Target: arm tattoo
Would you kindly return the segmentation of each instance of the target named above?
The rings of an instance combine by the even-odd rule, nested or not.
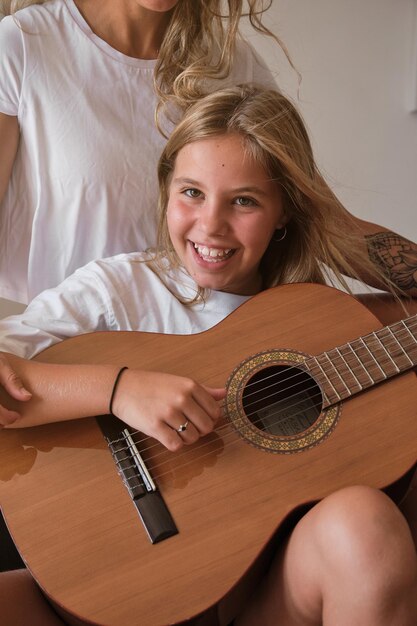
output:
[[[417,245],[402,237],[392,232],[382,232],[366,236],[369,257],[374,264],[379,267],[388,278],[399,288],[404,291],[413,291],[417,289]]]

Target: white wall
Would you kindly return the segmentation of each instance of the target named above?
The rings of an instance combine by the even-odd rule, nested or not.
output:
[[[266,23],[286,43],[292,59],[302,75],[298,103],[310,130],[319,164],[342,201],[351,212],[367,220],[382,224],[412,239],[417,240],[417,113],[408,112],[408,92],[415,77],[411,76],[413,35],[417,38],[417,0],[273,0]],[[296,76],[274,44],[258,36],[251,35],[252,42],[271,67],[279,72],[278,83],[285,92],[296,98],[298,85]],[[14,311],[14,305],[0,301],[0,317]]]
[[[297,100],[297,77],[272,44],[266,44],[257,37],[252,39],[260,53],[279,70],[278,85],[296,100],[310,130],[318,162],[335,190],[348,209],[358,216],[391,228],[417,241],[417,113],[409,111],[409,91],[417,70],[411,75],[413,35],[417,41],[417,0],[274,0],[267,23],[286,43],[293,61],[303,76]]]

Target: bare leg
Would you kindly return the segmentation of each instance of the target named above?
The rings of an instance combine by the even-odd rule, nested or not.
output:
[[[277,555],[266,578],[235,622],[239,626],[349,626],[353,624],[371,626],[417,626],[417,561],[415,548],[407,522],[392,501],[380,491],[365,487],[350,487],[332,494],[309,511],[296,526],[282,552]]]
[[[58,618],[48,604],[27,570],[22,569],[0,573],[0,607],[1,623],[8,626],[63,626],[64,622]]]
[[[415,472],[408,491],[405,497],[399,505],[401,511],[406,518],[411,530],[414,540],[415,544],[417,548],[417,470]]]

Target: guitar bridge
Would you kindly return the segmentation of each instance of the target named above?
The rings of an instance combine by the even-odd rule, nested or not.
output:
[[[128,429],[124,428],[117,439],[111,439],[105,436],[108,445],[116,464],[119,473],[132,499],[143,497],[147,493],[155,492],[156,488],[144,461]]]
[[[97,420],[107,442],[108,446],[116,465],[117,470],[138,512],[145,529],[151,542],[156,543],[179,533],[172,517],[160,492],[157,488],[130,432],[120,420],[111,416],[99,416]]]

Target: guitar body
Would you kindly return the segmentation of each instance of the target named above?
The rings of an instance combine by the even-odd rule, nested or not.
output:
[[[152,453],[144,454],[179,533],[155,545],[150,542],[95,419],[87,419],[20,430],[7,430],[0,433],[0,502],[6,521],[21,555],[43,590],[58,606],[89,623],[110,626],[134,625],[159,626],[184,622],[218,605],[221,623],[231,619],[231,598],[238,598],[250,571],[285,518],[300,505],[318,500],[347,485],[360,484],[381,488],[395,481],[413,466],[417,458],[417,382],[414,372],[406,373],[343,402],[332,430],[316,444],[290,454],[271,453],[248,443],[230,425],[173,455],[156,443]],[[314,285],[289,285],[266,291],[248,301],[217,326],[199,335],[179,336],[129,332],[108,332],[83,335],[52,347],[36,358],[46,362],[109,363],[185,375],[216,388],[225,385],[232,371],[250,355],[276,348],[314,355],[381,327],[372,314],[353,298],[331,288]]]

